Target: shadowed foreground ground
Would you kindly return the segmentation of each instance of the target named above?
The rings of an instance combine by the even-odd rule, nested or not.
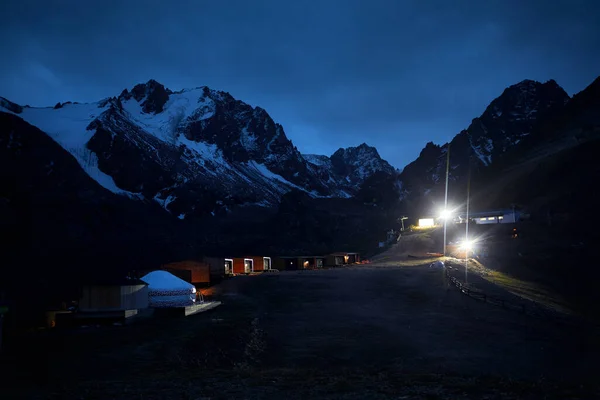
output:
[[[446,283],[442,273],[423,266],[394,267],[389,264],[347,269],[293,272],[236,278],[224,283],[217,294],[223,302],[222,306],[210,312],[179,320],[154,320],[129,327],[101,328],[75,333],[54,332],[37,340],[31,339],[17,357],[5,359],[3,367],[12,362],[13,367],[8,375],[11,397],[39,398],[164,398],[203,399],[232,398],[399,398],[515,398],[591,398],[597,352],[591,332],[558,325],[487,305],[461,295]]]

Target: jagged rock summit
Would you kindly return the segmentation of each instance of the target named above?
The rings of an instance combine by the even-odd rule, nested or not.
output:
[[[327,171],[304,158],[287,137],[282,126],[274,121],[264,109],[250,106],[227,93],[204,87],[172,91],[153,79],[122,91],[119,95],[96,102],[83,104],[68,102],[45,108],[23,107],[0,97],[0,111],[14,114],[46,133],[74,157],[89,175],[107,190],[136,199],[158,202],[168,211],[182,219],[190,215],[217,213],[241,205],[273,206],[277,204],[282,195],[292,189],[299,189],[314,197],[349,197],[356,193],[364,179],[377,170],[394,171],[378,154],[376,150],[365,145],[336,152],[331,158],[332,171]]]

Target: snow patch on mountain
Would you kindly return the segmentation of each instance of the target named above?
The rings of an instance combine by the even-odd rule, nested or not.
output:
[[[135,98],[123,99],[121,103],[123,108],[127,113],[129,118],[151,134],[164,141],[174,143],[177,139],[179,128],[189,119],[193,117],[194,120],[205,120],[213,116],[215,112],[215,105],[214,101],[206,96],[203,88],[188,89],[175,93],[169,95],[169,99],[165,105],[162,112],[157,114],[144,112],[141,105],[144,100],[138,102]]]
[[[316,174],[322,177],[329,183],[337,183],[341,188],[337,195],[340,197],[347,197],[350,193],[354,193],[368,177],[378,172],[382,172],[390,174],[398,174],[398,171],[380,157],[376,149],[363,143],[359,146],[339,149],[330,157],[322,155],[308,154],[301,155],[308,163],[309,168]]]
[[[282,176],[272,172],[266,165],[259,163],[255,161],[248,162],[248,166],[256,171],[265,179],[274,183],[278,183],[297,189],[305,191],[305,189],[301,187],[290,182],[284,178]],[[288,192],[284,188],[284,192]]]
[[[308,154],[302,154],[303,158],[308,162],[314,165],[319,166],[330,166],[331,162],[330,158],[324,155]]]
[[[21,113],[17,114],[3,107],[3,111],[12,113],[22,118],[27,122],[43,131],[74,157],[86,173],[99,184],[113,193],[127,196],[133,198],[140,198],[141,194],[122,190],[116,185],[113,178],[99,169],[97,156],[85,146],[96,130],[87,130],[89,122],[105,111],[108,106],[100,107],[98,103],[89,103],[79,104],[68,103],[57,109],[50,107],[43,108],[23,107]]]
[[[228,93],[202,87],[174,92],[153,80],[143,84],[139,84],[115,97],[110,97],[95,103],[66,103],[46,108],[23,107],[0,97],[0,109],[17,115],[46,133],[76,158],[84,170],[101,185],[112,192],[136,198],[152,199],[174,216],[183,215],[187,218],[245,204],[272,206],[277,204],[282,195],[293,189],[303,190],[313,197],[352,197],[369,176],[378,171],[397,172],[381,158],[375,149],[364,144],[355,148],[340,149],[330,157],[318,155],[301,155],[286,135],[282,126],[274,122],[264,109],[252,106],[235,99]]]
[[[182,145],[187,149],[193,152],[194,156],[193,158],[199,165],[206,166],[208,161],[213,164],[211,165],[217,168],[211,171],[214,174],[230,169],[226,160],[225,160],[221,151],[216,145],[202,142],[191,141],[183,136],[179,136],[175,144]]]

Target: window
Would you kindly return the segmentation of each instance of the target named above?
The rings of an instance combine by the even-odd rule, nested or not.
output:
[[[495,220],[495,217],[488,217],[487,220]]]
[[[499,216],[498,219],[501,220],[503,219],[503,216]]]

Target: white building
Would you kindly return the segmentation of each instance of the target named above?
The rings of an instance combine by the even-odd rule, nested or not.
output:
[[[487,224],[510,223],[514,223],[519,221],[520,216],[520,212],[517,210],[508,209],[506,210],[501,210],[481,212],[469,213],[469,219],[473,221],[477,224]],[[466,219],[466,214],[459,214],[457,222],[461,223],[465,223]]]

